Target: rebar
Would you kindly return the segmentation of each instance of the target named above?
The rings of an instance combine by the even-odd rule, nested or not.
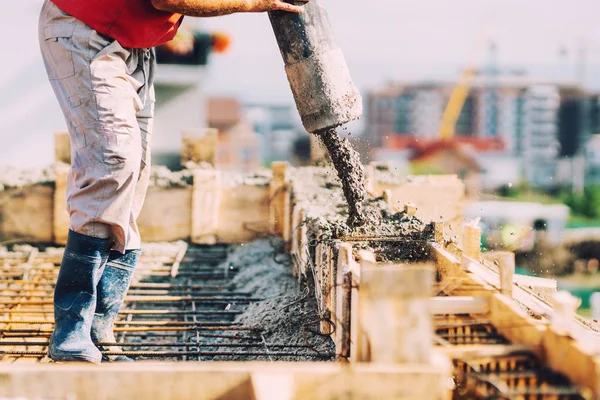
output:
[[[248,292],[236,290],[232,282],[239,268],[228,266],[220,267],[227,255],[227,247],[192,247],[168,245],[163,249],[142,255],[131,286],[114,328],[117,340],[113,343],[97,343],[104,347],[121,347],[125,352],[103,354],[110,355],[125,355],[147,359],[199,360],[264,358],[270,360],[301,356],[308,360],[334,358],[332,354],[327,355],[317,354],[304,344],[266,343],[261,326],[241,326],[234,318],[243,313],[250,303],[263,300]],[[0,270],[0,361],[12,361],[21,357],[36,358],[41,361],[47,360],[46,351],[54,325],[52,297],[62,255],[58,251],[50,254],[35,249],[29,253],[8,253]]]

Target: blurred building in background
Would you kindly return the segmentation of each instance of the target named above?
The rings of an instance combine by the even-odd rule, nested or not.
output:
[[[297,120],[297,114],[292,105],[253,104],[244,104],[236,98],[226,97],[210,97],[205,100],[206,125],[218,131],[218,139],[216,163],[219,168],[243,170],[252,167],[267,166],[273,161],[294,160],[295,145],[302,132]]]
[[[520,151],[522,158],[524,179],[532,185],[542,187],[550,187],[556,184],[555,180],[557,172],[560,151],[558,118],[560,105],[560,95],[556,86],[540,86],[535,85],[525,89],[522,114],[522,136],[519,141],[521,145]]]
[[[156,58],[158,66],[154,84],[156,97],[155,120],[154,131],[152,141],[152,164],[164,165],[174,169],[180,167],[181,135],[183,131],[197,131],[208,127],[204,88],[208,74],[206,68],[210,61],[209,57],[210,53],[226,51],[230,39],[222,34],[203,31],[199,30],[195,22],[187,22],[180,29],[173,40],[156,48]]]
[[[594,184],[600,184],[600,134],[593,134],[589,139],[586,145],[585,150],[585,160],[586,178],[586,182]]]
[[[475,155],[482,167],[482,186],[494,184],[499,186],[524,180],[534,186],[547,187],[572,183],[573,176],[584,177],[582,163],[585,144],[591,132],[600,131],[600,107],[599,98],[586,93],[578,86],[560,82],[538,82],[517,71],[510,74],[501,75],[497,74],[491,79],[487,73],[476,73],[469,85],[468,92],[456,121],[454,135],[450,140],[462,146],[473,146],[474,142],[466,143],[465,138],[493,139],[495,146],[480,148],[474,147]],[[373,140],[374,148],[370,155],[372,159],[390,161],[395,157],[411,157],[408,152],[394,152],[389,149],[400,150],[399,142],[390,138],[403,137],[418,141],[443,140],[440,133],[443,115],[456,84],[443,82],[406,83],[392,83],[382,88],[371,91],[366,97],[366,119],[365,132]]]
[[[260,135],[260,144],[263,156],[263,164],[268,165],[273,161],[291,160],[294,152],[294,144],[298,138],[302,131],[296,109],[291,105],[255,104],[250,104],[243,105],[243,112],[245,117],[252,126],[255,131]]]

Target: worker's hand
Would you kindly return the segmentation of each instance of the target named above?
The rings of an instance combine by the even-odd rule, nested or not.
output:
[[[282,0],[248,0],[250,3],[250,12],[280,11],[284,11],[296,13],[302,13],[303,11],[302,6],[294,5],[287,3]],[[294,3],[307,3],[311,0],[295,0]]]

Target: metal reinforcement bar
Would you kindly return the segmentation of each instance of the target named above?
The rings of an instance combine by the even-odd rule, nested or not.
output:
[[[272,351],[258,352],[230,351],[122,351],[118,352],[102,352],[103,355],[112,356],[116,356],[123,355],[135,358],[137,357],[152,358],[175,357],[187,357],[191,356],[200,357],[233,357],[240,359],[254,357],[295,357],[299,355],[298,351],[282,352],[276,352]],[[44,357],[47,355],[46,351],[0,351],[0,355],[7,356],[30,357]],[[335,356],[333,353],[311,353],[309,357],[327,360]]]
[[[306,360],[332,359],[336,355],[318,353],[308,344],[266,343],[262,336],[262,326],[241,326],[235,320],[251,303],[263,300],[248,292],[236,291],[232,281],[238,272],[237,268],[220,268],[215,266],[226,259],[226,246],[195,247],[166,245],[163,249],[159,246],[142,256],[129,292],[114,329],[117,339],[115,343],[98,343],[106,348],[120,347],[123,352],[104,352],[105,355],[125,355],[146,360],[162,360],[263,359],[267,360],[288,359],[301,356]],[[46,347],[54,326],[52,297],[60,259],[55,251],[50,254],[31,247],[30,254],[5,253],[10,263],[0,267],[0,362],[17,362],[22,359],[35,359],[39,362],[46,362]]]
[[[210,342],[202,343],[190,342],[186,343],[170,342],[152,342],[144,343],[142,347],[163,347],[167,348],[180,347],[184,348],[193,347],[216,347],[239,348],[246,348],[261,347],[276,348],[307,349],[306,345],[281,344],[263,343],[261,339],[260,343],[232,343]],[[2,340],[0,342],[0,346],[40,347],[46,347],[49,345],[49,341],[9,341]],[[128,347],[140,347],[140,343],[98,342],[97,346],[117,346],[125,348]]]

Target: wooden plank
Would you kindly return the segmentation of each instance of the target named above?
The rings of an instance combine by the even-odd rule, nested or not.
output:
[[[352,245],[348,243],[339,243],[336,245],[337,257],[337,262],[335,286],[336,304],[332,319],[336,325],[336,331],[334,336],[334,340],[336,347],[336,354],[343,358],[347,359],[350,355],[351,299],[351,282],[352,276],[351,269],[353,269],[352,264],[355,264],[352,249]]]
[[[483,297],[465,296],[450,296],[448,297],[445,296],[441,297],[431,297],[429,305],[432,314],[487,314],[490,310],[490,306],[488,298]]]
[[[269,187],[256,185],[238,185],[234,186],[222,186],[220,190],[220,199],[218,209],[218,221],[216,233],[218,243],[244,243],[258,237],[263,237],[270,234],[269,223]]]
[[[444,223],[439,221],[436,221],[432,222],[434,230],[434,241],[442,246],[445,246],[446,234],[446,227]]]
[[[69,170],[69,166],[62,164],[56,164],[55,169],[56,178],[54,194],[53,215],[53,233],[54,243],[64,245],[66,244],[70,225],[70,217],[67,211],[67,182]]]
[[[350,323],[350,356],[349,360],[352,362],[363,362],[369,360],[368,349],[366,345],[360,318],[360,290],[361,278],[360,274],[361,270],[358,262],[350,265],[351,287]],[[369,262],[375,263],[375,257],[373,253],[361,251],[359,253],[359,261],[360,263]]]
[[[535,295],[551,303],[553,295],[557,292],[558,288],[557,280],[548,278],[534,277],[528,276],[515,274],[513,278],[516,285],[527,291],[529,291]]]
[[[513,252],[503,251],[497,251],[495,252],[485,253],[485,257],[490,259],[495,265],[498,268],[500,280],[500,292],[512,298],[513,291],[515,270],[515,255]]]
[[[543,352],[541,344],[538,346],[518,345],[510,344],[506,345],[496,344],[491,345],[487,344],[474,344],[472,345],[460,345],[436,348],[436,350],[442,353],[452,359],[457,359],[466,360],[484,357],[491,357],[515,353],[531,352],[541,358]]]
[[[461,241],[462,235],[466,198],[465,185],[456,175],[438,176],[416,176],[403,179],[399,178],[397,183],[386,181],[380,182],[376,180],[377,173],[371,173],[368,182],[368,192],[380,197],[385,190],[391,190],[391,196],[395,209],[401,209],[405,204],[410,202],[417,207],[416,216],[426,222],[439,221],[447,223],[449,237],[458,236]],[[377,166],[368,166],[367,171],[373,171]]]
[[[330,245],[327,246],[327,288],[326,307],[328,311],[328,317],[333,322],[334,320],[333,315],[335,312],[337,305],[337,266],[333,247]],[[326,331],[327,332],[335,334],[335,321],[333,325],[328,323],[325,327]],[[340,291],[344,288],[340,287]]]
[[[385,365],[343,365],[331,363],[262,363],[249,362],[211,363],[137,363],[133,365],[106,364],[95,366],[74,363],[59,365],[0,365],[0,392],[5,398],[75,398],[82,400],[142,399],[149,400],[225,400],[244,399],[267,400],[330,400],[346,398],[371,400],[406,400],[419,399],[446,400],[450,399],[448,380],[451,375],[451,367],[446,358],[438,357],[431,364]]]
[[[193,131],[191,130],[182,132],[181,163],[182,167],[189,163],[197,164],[206,163],[215,166],[218,140],[218,130],[213,128],[211,128]]]
[[[217,243],[217,233],[219,226],[220,186],[220,172],[212,170],[202,170],[198,169],[193,171],[193,184],[191,222],[191,242],[198,244],[204,244],[211,245]]]
[[[499,333],[513,343],[536,346],[541,343],[543,334],[546,329],[547,322],[543,321],[538,321],[531,317],[524,309],[519,307],[514,301],[498,293],[494,293],[490,298],[490,314],[489,319]]]
[[[543,335],[543,345],[546,364],[551,368],[566,375],[575,383],[592,391],[594,400],[600,398],[600,357],[598,351],[598,338],[593,339],[586,342],[579,340],[579,341],[565,335],[561,335],[550,329]]]
[[[144,206],[138,220],[138,225],[142,239],[148,242],[187,240],[191,237],[192,201],[193,186],[188,187],[172,188],[150,187],[148,190]]]
[[[0,241],[15,240],[23,239],[23,241],[48,243],[54,241],[54,188],[49,185],[36,185],[17,189],[17,188],[0,191]]]
[[[478,279],[473,275],[464,270],[461,260],[456,255],[451,253],[438,244],[432,244],[431,249],[436,265],[439,282],[437,286],[438,294],[443,294],[455,296],[467,295],[468,296],[490,296],[492,292],[493,287]]]
[[[294,276],[299,277],[301,268],[300,263],[300,231],[302,223],[302,213],[301,215],[302,208],[300,205],[296,205],[292,211],[291,239],[291,244],[290,253],[292,257],[293,261],[293,272]]]
[[[322,283],[323,256],[324,256],[323,248],[323,244],[318,244],[315,249],[315,257],[313,261],[314,269],[308,272],[313,275],[314,286],[315,284],[314,291],[319,315],[323,315],[324,309],[324,299]]]
[[[434,269],[432,264],[421,263],[401,264],[378,264],[361,256],[361,274],[359,313],[360,323],[368,342],[369,354],[369,361],[376,363],[427,363],[431,359],[432,353],[433,333],[430,300],[434,277]]]
[[[154,364],[145,365],[140,363],[133,368],[106,367],[102,366],[92,370],[86,365],[74,363],[73,365],[49,365],[26,366],[14,365],[9,368],[0,367],[0,392],[4,397],[15,398],[52,398],[59,399],[75,398],[81,400],[93,400],[134,399],[157,400],[161,399],[182,400],[193,399],[206,400],[252,398],[253,394],[249,371],[243,369],[222,371],[188,367],[183,363],[166,363],[161,366]]]
[[[54,158],[55,162],[60,163],[71,164],[70,138],[69,133],[67,132],[58,132],[54,134]]]
[[[298,246],[300,266],[299,271],[299,278],[306,277],[308,272],[309,264],[308,239],[308,228],[306,222],[305,224],[306,213],[304,209],[301,209],[299,214],[300,222],[298,238]]]
[[[463,253],[467,256],[479,261],[481,253],[481,228],[473,225],[465,224],[464,229],[464,236]]]
[[[405,203],[404,207],[403,208],[404,212],[409,216],[416,216],[417,211],[417,207],[416,205],[409,202],[410,203]],[[391,190],[386,190],[386,192],[390,192],[390,197],[391,195]]]
[[[270,209],[270,224],[272,232],[282,237],[285,242],[289,241],[289,232],[290,196],[288,166],[288,162],[273,162],[271,165],[273,176],[269,189]]]
[[[321,247],[322,256],[321,273],[321,286],[323,294],[323,305],[322,316],[323,318],[320,323],[320,330],[322,334],[328,334],[333,331],[333,327],[328,321],[331,317],[333,308],[332,306],[335,302],[332,298],[335,285],[334,281],[335,277],[333,275],[333,254],[330,246],[324,243],[319,244]]]
[[[343,368],[341,373],[327,373],[315,367],[311,372],[296,374],[294,378],[295,387],[291,400],[329,400],[350,399],[373,400],[412,400],[417,399],[440,400],[449,400],[451,396],[448,383],[450,372],[449,362],[441,359],[438,363],[421,365],[414,364],[394,366],[390,365],[383,366],[364,364]]]

